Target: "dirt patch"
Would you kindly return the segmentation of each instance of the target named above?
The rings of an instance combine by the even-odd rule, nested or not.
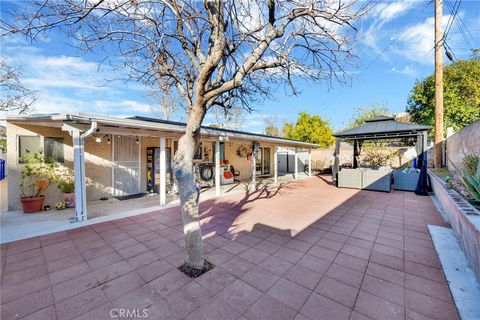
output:
[[[214,264],[205,260],[203,269],[198,269],[190,267],[185,264],[181,265],[178,269],[179,270],[191,278],[196,278],[209,271],[213,269],[215,266]]]

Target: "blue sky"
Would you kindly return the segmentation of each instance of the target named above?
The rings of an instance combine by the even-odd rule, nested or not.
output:
[[[383,1],[360,23],[359,40],[356,50],[359,59],[354,62],[356,66],[349,69],[350,85],[344,86],[336,83],[332,86],[299,81],[299,96],[288,96],[283,88],[271,88],[276,98],[257,105],[255,113],[244,115],[243,130],[261,132],[264,126],[264,119],[275,117],[279,123],[286,121],[294,121],[299,112],[305,110],[328,119],[336,130],[342,128],[348,121],[355,107],[364,107],[374,104],[385,104],[393,112],[404,111],[409,93],[416,79],[422,79],[433,72],[433,4],[427,5],[428,1]],[[152,116],[150,106],[153,102],[142,84],[132,82],[108,81],[117,78],[118,72],[98,63],[100,58],[91,54],[84,55],[72,46],[71,40],[59,32],[50,32],[45,39],[32,43],[20,37],[5,37],[0,40],[2,48],[1,54],[10,64],[21,68],[23,83],[37,92],[38,99],[34,107],[35,112],[88,112],[122,116],[139,115]],[[467,43],[454,22],[447,40],[458,60],[472,56],[470,48],[480,48],[480,0],[462,1],[458,14],[467,29],[471,47]],[[2,16],[16,4],[2,2]],[[448,6],[444,4],[444,25],[451,14]],[[205,123],[212,121],[212,116],[207,116]]]

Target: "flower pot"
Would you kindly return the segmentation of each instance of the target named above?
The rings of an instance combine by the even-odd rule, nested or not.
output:
[[[71,208],[75,207],[75,193],[73,192],[69,193],[64,193],[64,201],[67,208]]]
[[[22,198],[20,199],[24,213],[30,213],[41,212],[43,208],[44,198],[42,195],[41,197],[31,198]]]

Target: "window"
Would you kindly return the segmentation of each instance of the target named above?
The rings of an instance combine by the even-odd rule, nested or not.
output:
[[[45,157],[47,157],[51,159],[55,162],[62,163],[64,163],[64,139],[62,138],[45,137],[44,140],[44,149]]]
[[[32,155],[36,153],[43,152],[45,157],[49,158],[56,162],[64,163],[64,138],[47,137],[43,138],[43,148],[42,145],[42,138],[38,136],[18,136],[18,151],[19,163],[25,163],[24,158],[28,154]]]
[[[24,157],[28,154],[32,154],[32,155],[41,151],[42,150],[41,145],[41,138],[38,136],[19,136],[18,139],[19,139],[18,144],[18,149],[19,163],[24,163]]]
[[[200,143],[195,152],[194,156],[194,160],[202,160],[203,158],[203,154],[202,143]]]

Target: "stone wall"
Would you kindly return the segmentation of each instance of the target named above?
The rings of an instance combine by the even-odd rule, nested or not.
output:
[[[480,217],[479,212],[464,199],[453,189],[447,189],[444,182],[434,174],[430,172],[430,176],[433,190],[443,210],[442,215],[445,220],[449,223],[454,231],[457,238],[458,239],[470,265],[480,280]]]
[[[446,141],[446,147],[447,167],[450,172],[455,172],[454,166],[459,170],[463,170],[463,157],[467,154],[471,154],[473,153],[480,154],[480,120],[478,120],[449,137]]]

